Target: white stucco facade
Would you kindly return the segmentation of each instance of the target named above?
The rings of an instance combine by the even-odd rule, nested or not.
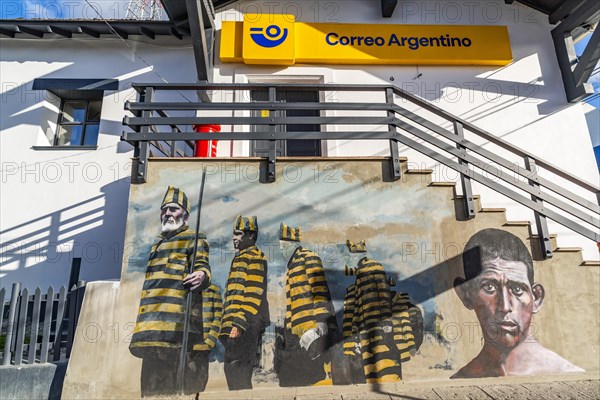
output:
[[[119,279],[123,254],[134,251],[135,244],[124,244],[132,150],[131,145],[120,141],[125,100],[135,100],[136,94],[130,85],[135,82],[194,82],[196,74],[190,41],[168,38],[147,42],[138,36],[124,43],[117,38],[103,39],[86,38],[30,40],[1,39],[2,96],[1,143],[2,178],[1,215],[2,257],[0,272],[3,287],[10,287],[13,282],[21,282],[28,287],[60,286],[68,283],[72,257],[82,258],[80,280]],[[33,146],[51,146],[44,128],[56,123],[56,112],[46,91],[31,90],[35,78],[88,79],[119,79],[119,90],[104,92],[97,150],[33,150]]]
[[[130,84],[134,82],[190,83],[197,81],[193,53],[189,39],[160,38],[152,42],[133,35],[127,42],[117,38],[29,39],[0,39],[1,97],[1,150],[2,176],[0,238],[2,243],[0,269],[1,287],[9,287],[14,282],[22,282],[29,287],[67,284],[72,257],[82,257],[81,280],[119,279],[123,253],[136,252],[135,243],[123,243],[128,202],[131,146],[120,141],[124,102],[136,98]],[[497,25],[508,25],[514,61],[506,67],[378,66],[297,65],[290,67],[266,67],[221,63],[217,57],[221,38],[217,31],[214,48],[214,83],[283,82],[354,84],[393,84],[430,101],[439,107],[476,125],[591,183],[598,184],[599,179],[584,111],[580,105],[567,103],[546,16],[521,5],[506,6],[503,1],[465,2],[426,1],[400,2],[392,19],[382,19],[379,1],[345,0],[341,1],[285,1],[269,2],[241,1],[236,6],[217,15],[217,30],[223,20],[242,20],[244,13],[293,13],[298,21],[355,23]],[[56,113],[45,91],[31,90],[35,78],[119,79],[119,90],[104,92],[98,149],[94,150],[34,150],[32,146],[48,146]],[[390,147],[384,142],[330,142],[324,148],[324,156],[354,156],[387,155]],[[532,212],[476,183],[473,192],[481,195],[484,207],[507,207],[510,220],[534,220]],[[599,259],[596,244],[554,223],[550,223],[550,233],[558,233],[558,245],[583,247],[585,259]],[[434,169],[434,180],[445,181],[458,179],[455,173],[412,150],[400,145],[400,155],[408,157],[413,167]],[[221,141],[218,156],[248,156],[249,144]],[[338,92],[337,101],[368,101],[350,96]]]

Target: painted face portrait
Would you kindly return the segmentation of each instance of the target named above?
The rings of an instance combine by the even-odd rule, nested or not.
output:
[[[162,207],[161,212],[161,229],[163,233],[175,231],[184,225],[187,219],[186,211],[179,205],[175,203],[169,203]]]
[[[544,288],[539,284],[530,284],[526,265],[519,261],[509,261],[498,258],[483,263],[481,273],[476,277],[463,286],[461,298],[466,307],[474,310],[481,325],[485,340],[494,346],[504,349],[512,348],[528,338],[532,316],[540,310],[544,296]]]
[[[233,245],[234,249],[239,251],[245,249],[254,245],[256,241],[255,239],[255,235],[251,233],[240,230],[234,230],[233,235]]]

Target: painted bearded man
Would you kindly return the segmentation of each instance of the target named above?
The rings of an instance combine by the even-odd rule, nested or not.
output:
[[[211,271],[209,263],[209,246],[204,234],[199,233],[197,237],[197,247],[195,258],[193,254],[196,235],[188,226],[190,203],[182,190],[169,186],[161,205],[161,233],[158,241],[152,246],[146,271],[136,324],[129,349],[133,355],[142,359],[141,384],[142,397],[177,393],[177,373],[183,337],[186,298],[188,291],[193,291],[189,338],[189,347],[186,365],[184,391],[188,394],[203,390],[203,379],[199,379],[198,370],[203,367],[195,364],[192,352],[193,347],[204,342],[202,314],[202,296],[199,292],[211,286]],[[208,331],[216,329],[211,321],[206,321]],[[193,272],[188,275],[192,261],[194,259]],[[214,297],[218,308],[220,293]]]

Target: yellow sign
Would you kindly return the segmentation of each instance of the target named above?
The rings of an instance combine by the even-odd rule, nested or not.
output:
[[[221,40],[220,58],[224,62],[267,65],[320,64],[442,65],[507,65],[513,60],[507,26],[416,25],[300,23],[295,21],[293,15],[247,14],[243,22],[223,22]]]

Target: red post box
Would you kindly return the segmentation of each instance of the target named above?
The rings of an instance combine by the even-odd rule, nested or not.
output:
[[[197,157],[213,157],[213,158],[217,156],[217,146],[218,140],[197,140],[195,143],[195,147],[194,156]],[[193,128],[195,132],[204,133],[212,133],[221,131],[221,126],[218,124],[211,124],[209,125],[194,125]]]

